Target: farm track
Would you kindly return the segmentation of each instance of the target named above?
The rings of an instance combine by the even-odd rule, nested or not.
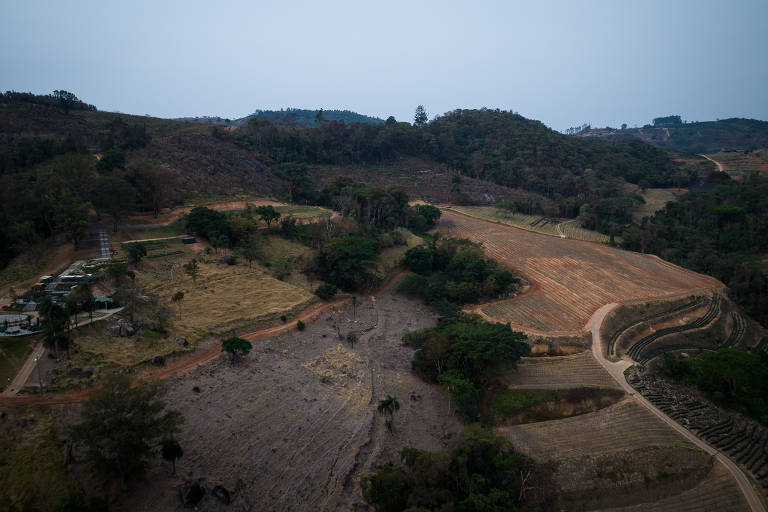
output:
[[[511,323],[522,330],[539,333],[581,333],[592,314],[605,304],[635,300],[666,297],[701,289],[722,289],[722,283],[710,277],[691,272],[654,257],[617,249],[603,244],[567,239],[535,233],[514,227],[476,218],[451,210],[443,210],[442,227],[451,233],[483,244],[487,254],[522,274],[533,286],[527,294],[485,306],[481,309],[487,318]]]
[[[637,403],[658,417],[674,429],[690,442],[715,458],[732,476],[739,488],[748,508],[753,512],[758,512],[766,510],[765,503],[758,494],[747,476],[732,460],[692,433],[640,394],[628,383],[623,373],[629,366],[629,361],[623,361],[612,363],[605,359],[600,334],[600,329],[605,318],[619,304],[608,304],[599,309],[590,320],[589,324],[592,330],[593,338],[592,350],[596,359],[626,392],[630,394]],[[743,510],[742,506],[739,510]]]

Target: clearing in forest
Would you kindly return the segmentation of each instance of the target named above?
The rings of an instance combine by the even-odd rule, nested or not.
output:
[[[545,235],[470,217],[444,209],[440,227],[455,236],[461,236],[482,244],[487,254],[518,272],[533,286],[520,296],[483,307],[480,312],[489,319],[511,323],[516,328],[524,331],[546,333],[577,333],[582,331],[594,312],[606,304],[646,298],[667,296],[699,289],[722,288],[723,284],[713,278],[689,271],[652,256],[621,250],[606,245]]]

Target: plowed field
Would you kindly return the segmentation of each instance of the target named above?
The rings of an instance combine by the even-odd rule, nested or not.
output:
[[[483,308],[481,312],[491,319],[510,323],[522,330],[547,333],[582,331],[593,313],[605,304],[644,298],[660,297],[695,289],[724,287],[716,279],[689,271],[652,256],[622,250],[599,244],[544,235],[473,218],[444,209],[440,227],[455,236],[464,237],[482,243],[488,255],[514,269],[534,285],[528,292],[511,300],[498,302]]]
[[[568,356],[524,358],[517,366],[516,371],[512,372],[507,382],[507,386],[511,389],[521,390],[526,389],[564,389],[581,387],[604,388],[618,388],[617,383],[594,358],[590,351],[586,351]]]

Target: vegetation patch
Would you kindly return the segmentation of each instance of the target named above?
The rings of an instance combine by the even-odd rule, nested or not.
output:
[[[486,300],[506,297],[514,288],[517,280],[514,274],[491,259],[486,259],[480,246],[464,239],[444,238],[434,242],[430,247],[415,247],[407,250],[402,261],[412,270],[403,280],[399,286],[400,291],[407,294],[420,297],[444,314],[456,314],[459,305]]]
[[[4,337],[0,338],[0,388],[4,388],[16,375],[18,371],[24,363],[31,352],[34,338],[27,336],[22,337]]]
[[[531,459],[516,452],[511,444],[502,437],[495,436],[478,428],[470,428],[466,439],[449,454],[405,447],[401,453],[402,466],[384,465],[364,481],[363,496],[381,512],[464,510],[502,510],[510,512],[528,510],[550,510],[554,504],[554,485],[551,466],[536,463]]]
[[[44,512],[59,511],[64,503],[78,495],[79,491],[65,463],[65,457],[57,438],[51,418],[42,414],[26,413],[17,415],[3,412],[0,422],[0,501],[4,510],[34,510]]]
[[[698,387],[714,402],[724,407],[737,410],[760,421],[763,425],[768,425],[768,354],[764,352],[755,354],[727,348],[713,353],[703,353],[697,356],[685,359],[676,359],[670,355],[665,355],[664,363],[660,370],[665,375],[675,380]]]
[[[554,420],[592,412],[605,408],[619,401],[625,394],[619,390],[596,388],[573,388],[566,390],[548,390],[524,391],[502,390],[497,393],[491,404],[491,410],[494,423],[502,423],[508,425]]]
[[[476,316],[445,320],[436,327],[424,329],[406,334],[403,339],[405,343],[415,349],[412,367],[425,380],[439,383],[449,391],[463,414],[468,418],[475,418],[479,411],[479,401],[492,379],[504,368],[514,368],[521,357],[529,353],[530,348],[524,341],[527,337],[521,333],[512,331],[508,325],[487,323]]]

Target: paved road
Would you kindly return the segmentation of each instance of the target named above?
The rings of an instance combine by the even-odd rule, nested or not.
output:
[[[600,329],[605,318],[619,304],[611,303],[602,307],[593,315],[588,324],[591,328],[593,341],[592,348],[593,355],[597,360],[630,396],[632,396],[643,406],[669,425],[695,445],[721,462],[732,475],[736,481],[752,512],[764,512],[766,509],[760,496],[755,490],[749,479],[744,473],[733,461],[680,425],[656,407],[627,383],[624,372],[632,363],[624,359],[615,363],[607,360],[603,354],[600,335]]]

